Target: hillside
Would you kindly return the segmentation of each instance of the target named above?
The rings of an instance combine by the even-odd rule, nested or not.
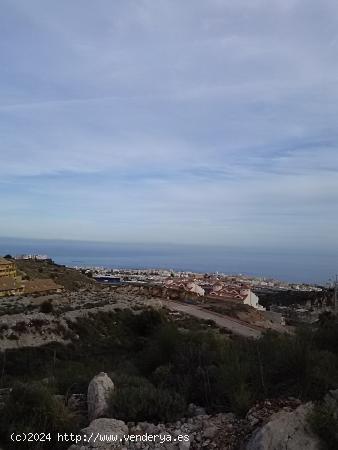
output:
[[[51,278],[58,284],[62,285],[66,290],[73,291],[82,288],[93,286],[95,282],[77,270],[56,264],[50,261],[20,260],[16,260],[18,272],[24,279],[29,279],[31,280],[44,278],[46,279]]]
[[[261,305],[268,308],[272,305],[285,306],[295,305],[295,304],[304,306],[311,305],[320,306],[324,304],[328,305],[328,306],[332,304],[333,294],[333,289],[324,289],[320,292],[309,292],[289,290],[283,291],[271,291],[268,290],[256,292],[259,296]]]

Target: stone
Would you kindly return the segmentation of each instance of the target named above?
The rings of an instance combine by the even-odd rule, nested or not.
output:
[[[91,423],[88,427],[81,430],[81,434],[83,437],[83,442],[78,445],[72,445],[68,450],[85,450],[94,449],[109,450],[114,449],[121,448],[121,446],[116,447],[116,441],[110,443],[103,440],[99,440],[87,442],[88,436],[103,436],[101,437],[112,435],[117,436],[117,439],[123,439],[125,435],[128,435],[128,428],[124,422],[119,420],[113,419],[101,418],[93,421]]]
[[[114,384],[110,377],[105,373],[101,372],[92,379],[88,387],[87,401],[88,405],[88,417],[90,421],[106,416],[108,412],[109,406],[109,400],[110,396],[114,389]]]
[[[336,390],[331,390],[325,395],[324,400],[325,405],[329,408],[338,413],[338,389]]]
[[[195,416],[206,415],[206,412],[204,408],[196,405],[192,403],[188,405],[188,411],[190,415]]]
[[[212,439],[214,438],[218,430],[216,426],[212,426],[212,425],[205,428],[203,433],[205,438]]]
[[[293,411],[281,411],[272,415],[267,423],[253,434],[246,446],[246,450],[298,450],[302,449],[311,450],[321,450],[321,444],[317,436],[313,434],[307,422],[307,417],[313,406],[310,402],[299,407]]]

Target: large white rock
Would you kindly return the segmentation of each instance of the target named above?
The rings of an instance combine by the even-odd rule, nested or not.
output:
[[[82,442],[76,445],[72,445],[68,450],[88,450],[95,449],[106,450],[121,449],[125,447],[123,443],[124,437],[128,435],[128,426],[122,421],[114,419],[101,418],[95,420],[86,428],[81,430]]]
[[[319,450],[322,448],[319,440],[311,431],[307,422],[307,416],[312,407],[311,402],[298,407],[297,409],[291,412],[281,411],[271,416],[270,421],[265,425],[254,433],[246,446],[246,450],[306,450]]]
[[[92,379],[88,387],[87,401],[88,405],[88,417],[90,421],[106,416],[108,412],[109,404],[109,399],[111,394],[114,389],[114,384],[110,377],[105,373],[101,372]]]

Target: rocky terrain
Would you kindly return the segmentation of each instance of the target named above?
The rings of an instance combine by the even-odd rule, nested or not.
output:
[[[72,335],[68,325],[69,321],[74,321],[78,318],[101,312],[110,312],[128,308],[135,312],[150,307],[158,309],[165,308],[166,300],[162,295],[162,290],[158,288],[150,288],[146,286],[124,286],[120,287],[106,286],[90,283],[88,287],[83,287],[76,290],[66,290],[62,293],[40,296],[25,296],[0,298],[0,350],[30,346],[39,346],[53,342],[68,343]],[[242,318],[248,320],[253,317],[259,318],[259,323],[262,327],[262,315],[250,310],[246,317],[242,317],[246,309],[253,309],[247,307],[237,312]],[[183,313],[177,312],[171,312],[173,319],[179,320]],[[46,314],[44,307],[46,303],[50,305]],[[223,310],[225,316],[229,311]]]
[[[131,309],[136,312],[144,307],[152,307],[159,308],[163,306],[158,299],[145,297],[140,295],[134,295],[133,290],[126,288],[118,290],[113,288],[94,285],[77,291],[66,291],[62,293],[45,296],[34,296],[10,297],[0,299],[0,350],[30,346],[38,346],[53,342],[68,343],[72,335],[68,325],[69,321],[74,321],[78,318],[87,316],[101,311],[106,312],[122,309]],[[48,313],[41,312],[45,303],[50,303],[52,311]]]
[[[301,449],[318,450],[322,449],[322,444],[317,436],[311,430],[307,419],[313,407],[312,403],[302,404],[299,400],[292,398],[281,400],[266,400],[257,404],[249,410],[244,418],[238,418],[232,413],[223,413],[215,415],[209,415],[202,409],[190,404],[191,417],[183,418],[175,423],[155,424],[146,422],[132,423],[126,423],[116,418],[107,418],[109,395],[114,389],[114,383],[105,373],[101,373],[92,380],[88,389],[88,413],[92,420],[87,428],[81,429],[82,442],[77,445],[72,445],[69,450],[112,449],[145,449],[162,448],[167,450],[184,449],[198,450],[202,449],[231,450],[239,449],[246,450],[297,450]],[[330,398],[335,400],[334,404],[338,411],[338,391],[334,391]],[[115,436],[124,443],[106,442],[109,436]],[[153,436],[157,435],[157,442],[151,442],[145,438],[149,435]],[[124,438],[129,435],[135,437],[136,442],[129,442]],[[86,442],[90,436],[97,437],[96,442]],[[179,436],[185,437],[185,441],[179,442]]]

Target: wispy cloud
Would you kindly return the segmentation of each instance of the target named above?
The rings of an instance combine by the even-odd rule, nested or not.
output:
[[[124,0],[113,2],[104,0],[97,4],[86,0],[69,3],[65,0],[47,4],[42,0],[4,0],[0,24],[1,69],[0,78],[0,207],[6,221],[0,222],[0,234],[109,240],[234,243],[245,245],[338,247],[334,227],[338,220],[336,194],[338,187],[338,139],[336,129],[338,110],[338,75],[337,48],[338,6],[336,2],[307,0],[174,1]]]

